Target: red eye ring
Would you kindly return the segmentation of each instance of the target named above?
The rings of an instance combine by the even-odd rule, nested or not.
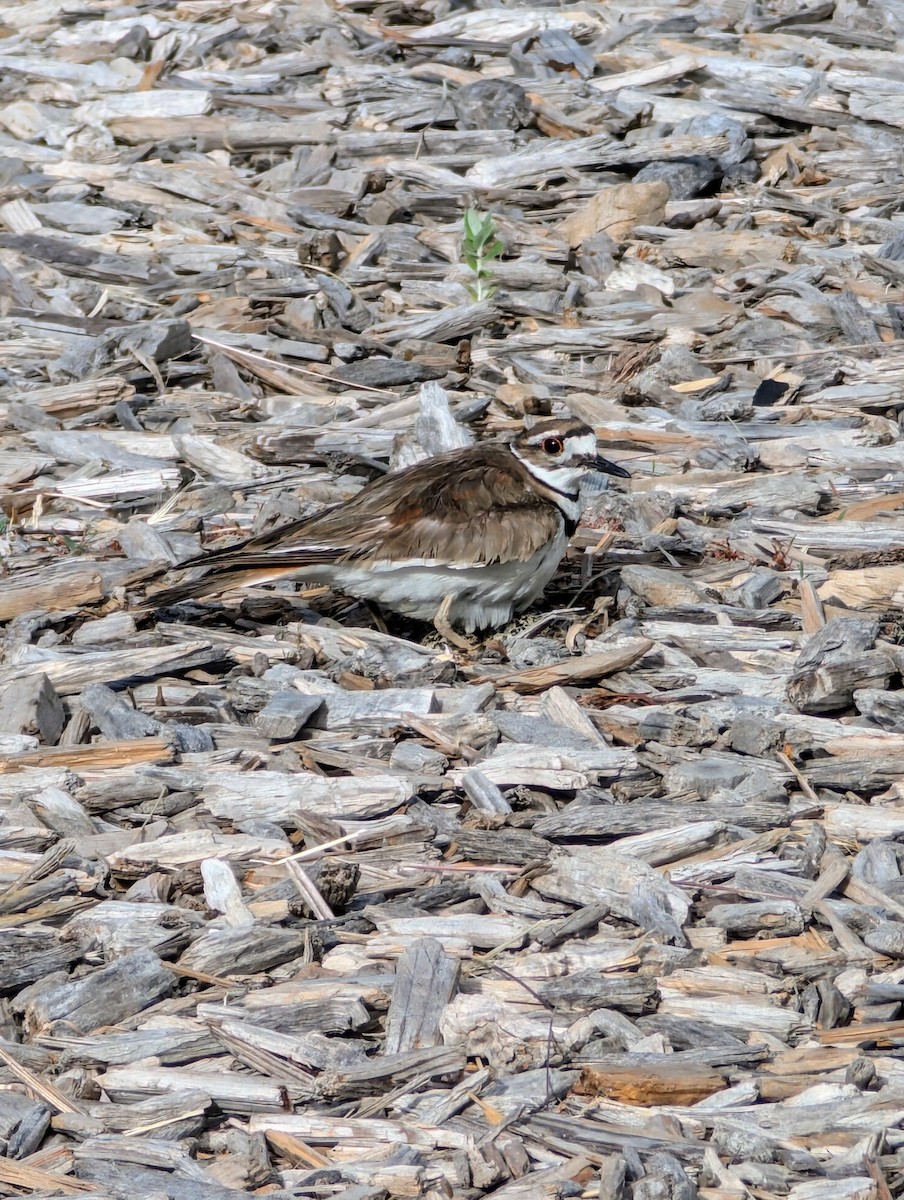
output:
[[[564,448],[562,440],[557,437],[547,437],[542,443],[542,448],[544,452],[550,455],[560,455]]]

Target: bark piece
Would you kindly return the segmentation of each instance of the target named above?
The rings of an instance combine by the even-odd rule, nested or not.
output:
[[[586,1012],[598,1008],[613,1008],[623,1012],[640,1015],[655,1011],[659,997],[654,981],[635,976],[628,979],[603,978],[596,971],[582,971],[565,978],[536,984],[536,989],[543,999],[558,1011],[569,1012]]]
[[[213,741],[208,731],[202,728],[177,722],[161,722],[133,708],[119,695],[103,684],[93,682],[83,689],[80,696],[80,704],[105,736],[115,740],[127,740],[136,738],[164,736],[171,738],[180,750],[187,752],[201,752],[213,749]]]

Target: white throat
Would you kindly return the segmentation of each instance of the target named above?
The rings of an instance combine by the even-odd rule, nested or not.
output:
[[[535,463],[525,458],[513,447],[512,451],[536,480],[554,490],[556,503],[566,516],[575,521],[579,519],[584,507],[580,491],[581,482],[589,472],[585,464],[579,461],[597,453],[596,440],[591,433],[585,437],[569,439],[567,449],[568,455],[561,464],[556,466]],[[573,456],[577,461],[569,461]]]

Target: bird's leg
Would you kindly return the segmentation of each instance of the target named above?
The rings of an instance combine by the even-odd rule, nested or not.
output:
[[[473,652],[475,647],[472,641],[456,633],[451,624],[450,615],[453,599],[452,595],[448,593],[443,600],[434,618],[433,623],[440,636],[453,645],[469,652]]]
[[[378,631],[384,634],[388,634],[389,632],[387,625],[379,609],[376,605],[364,600],[363,605]]]

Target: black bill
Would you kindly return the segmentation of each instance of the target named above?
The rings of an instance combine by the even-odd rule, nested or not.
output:
[[[603,457],[597,455],[588,460],[588,465],[598,472],[622,478],[631,478],[630,472],[622,466],[611,461]]]

